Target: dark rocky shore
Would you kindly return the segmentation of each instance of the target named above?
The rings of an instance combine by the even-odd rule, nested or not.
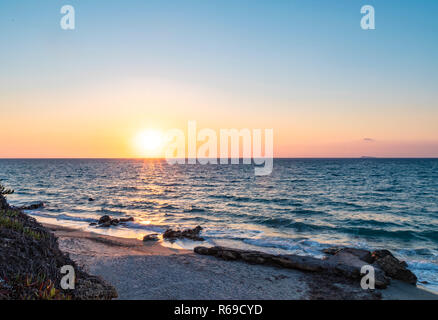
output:
[[[290,255],[275,255],[257,251],[243,250],[215,246],[211,248],[200,246],[194,248],[194,253],[213,256],[224,260],[239,261],[246,262],[251,264],[270,265],[282,268],[299,270],[327,276],[342,277],[349,280],[359,282],[365,273],[362,273],[362,267],[366,266],[370,266],[374,269],[375,288],[380,289],[385,289],[393,279],[402,281],[416,286],[417,278],[407,267],[406,262],[398,260],[389,250],[378,250],[371,252],[367,250],[354,248],[332,248],[324,250],[327,256],[323,259],[320,259],[308,256]]]
[[[49,300],[56,299],[110,299],[118,297],[116,290],[102,279],[88,274],[81,269],[70,257],[59,249],[57,238],[47,229],[35,220],[22,212],[20,208],[14,208],[9,206],[3,194],[0,193],[0,299],[45,299]],[[60,284],[62,276],[60,268],[65,265],[71,265],[75,271],[75,289],[69,290],[63,290]]]

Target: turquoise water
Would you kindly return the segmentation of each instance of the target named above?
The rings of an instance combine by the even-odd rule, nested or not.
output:
[[[42,200],[47,206],[29,213],[41,221],[74,226],[89,230],[129,237],[164,231],[167,227],[192,227],[198,225],[205,227],[203,234],[209,243],[251,248],[273,252],[285,252],[321,256],[321,249],[334,245],[349,245],[372,249],[377,248],[390,248],[400,259],[405,259],[421,281],[428,281],[427,287],[438,291],[438,159],[275,159],[272,176],[255,177],[253,168],[248,165],[189,165],[171,166],[161,160],[5,160],[0,160],[0,177],[7,186],[15,189],[16,193],[8,198],[12,205],[23,205]],[[106,213],[115,217],[134,216],[135,222],[108,230],[92,228],[87,225]],[[194,243],[180,242],[182,247],[192,247]],[[91,196],[95,201],[87,201]]]

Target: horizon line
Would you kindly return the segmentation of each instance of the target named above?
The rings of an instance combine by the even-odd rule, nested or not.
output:
[[[166,160],[166,157],[0,157],[0,160]],[[392,156],[358,156],[356,157],[273,157],[273,159],[365,159],[363,160],[370,159],[438,159],[438,156],[425,157],[417,156],[404,156],[400,157]],[[225,159],[244,159],[243,157],[235,158],[230,157]],[[192,159],[199,159],[197,158],[190,158],[186,157],[185,160]],[[264,157],[259,157],[256,159],[264,159]],[[204,159],[216,159],[214,158],[201,158]],[[171,158],[174,159],[183,159],[181,158]],[[218,160],[222,158],[216,158]]]

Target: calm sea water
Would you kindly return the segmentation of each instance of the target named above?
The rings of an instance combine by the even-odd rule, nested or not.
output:
[[[5,160],[0,160],[0,177],[7,186],[15,189],[16,193],[8,198],[12,205],[23,205],[42,200],[47,206],[29,213],[41,221],[67,225],[114,235],[129,237],[141,237],[145,234],[164,231],[167,227],[192,227],[199,225],[205,227],[203,234],[209,243],[257,249],[270,252],[285,252],[321,256],[321,249],[334,245],[347,245],[368,248],[389,248],[400,258],[407,260],[410,267],[429,288],[438,290],[438,159],[275,159],[272,176],[255,177],[253,167],[246,165],[189,165],[171,166],[161,160]],[[125,227],[97,229],[87,224],[106,214],[116,217],[133,216],[136,220]],[[192,242],[180,241],[176,244],[185,247],[194,247]],[[95,201],[87,201],[91,196]]]

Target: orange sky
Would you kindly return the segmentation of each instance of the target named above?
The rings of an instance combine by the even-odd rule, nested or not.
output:
[[[37,2],[24,1],[0,2],[0,73],[0,158],[35,157],[140,157],[143,153],[131,143],[138,132],[151,128],[164,131],[173,128],[186,129],[188,120],[196,120],[199,128],[224,129],[231,128],[274,129],[274,153],[276,157],[438,157],[438,75],[436,2],[402,5],[390,0],[378,4],[376,30],[361,30],[360,1],[347,1],[337,5],[320,0],[317,5],[311,1],[258,1],[249,6],[239,1],[176,2],[171,5],[155,2],[134,0],[129,6],[122,1],[77,1],[76,29],[68,31],[60,29],[59,3],[55,1]],[[403,17],[410,17],[409,28]]]
[[[420,113],[413,118],[410,112],[403,113],[401,107],[397,113],[387,109],[369,108],[363,113],[359,102],[354,108],[345,108],[342,114],[331,112],[336,102],[308,101],[289,102],[285,101],[251,101],[207,88],[157,81],[141,81],[137,79],[131,82],[102,84],[91,88],[80,88],[69,94],[67,90],[63,92],[33,91],[27,95],[0,96],[1,104],[11,106],[0,110],[2,129],[1,157],[141,157],[142,153],[133,145],[133,139],[138,132],[150,128],[164,131],[172,128],[187,129],[187,120],[196,120],[199,128],[210,128],[217,130],[224,128],[274,129],[274,153],[276,157],[354,157],[363,156],[404,157],[438,157],[436,118]],[[285,106],[277,111],[270,109],[270,103]]]

